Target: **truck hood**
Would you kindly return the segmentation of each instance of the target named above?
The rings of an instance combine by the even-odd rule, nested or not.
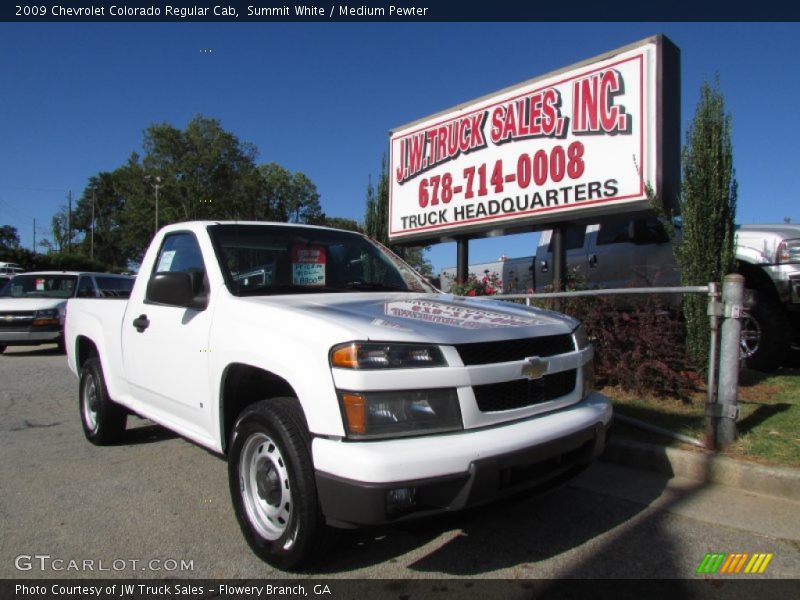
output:
[[[423,342],[449,344],[493,341],[569,333],[579,324],[572,318],[554,312],[531,308],[502,301],[478,300],[444,294],[374,293],[347,293],[294,296],[248,298],[247,300],[281,307],[285,310],[302,313],[312,327],[315,319],[351,330],[352,339],[369,340]]]
[[[6,297],[0,299],[0,311],[4,312],[9,311],[30,311],[54,309],[57,308],[63,311],[67,301],[66,299],[50,298],[12,298]]]

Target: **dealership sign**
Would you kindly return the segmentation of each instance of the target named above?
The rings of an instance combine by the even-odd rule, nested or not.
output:
[[[499,92],[392,131],[391,138],[389,236],[394,241],[432,241],[537,228],[553,223],[648,209],[648,185],[660,196],[674,191],[677,174],[678,133],[664,132],[665,121],[677,132],[679,92],[676,48],[665,38],[658,36]],[[664,47],[669,55],[669,65],[664,66]],[[664,96],[667,85],[671,96]]]

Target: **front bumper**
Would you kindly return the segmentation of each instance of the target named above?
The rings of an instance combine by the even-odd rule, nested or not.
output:
[[[382,524],[475,506],[526,490],[548,487],[563,482],[576,474],[604,450],[612,413],[609,399],[598,393],[593,393],[577,405],[526,420],[480,430],[465,431],[455,434],[378,442],[339,442],[317,438],[313,443],[317,488],[323,513],[330,524],[344,527]],[[357,479],[347,473],[358,473]]]
[[[58,342],[62,335],[62,329],[56,326],[51,328],[47,327],[38,328],[34,330],[16,331],[4,331],[0,330],[0,344],[9,345],[34,345]]]

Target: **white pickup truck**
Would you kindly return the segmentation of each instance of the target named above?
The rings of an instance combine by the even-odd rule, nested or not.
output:
[[[283,224],[195,222],[172,225],[159,232],[147,252],[128,302],[70,300],[66,330],[69,368],[78,376],[80,413],[86,437],[96,445],[111,443],[122,438],[128,412],[146,417],[227,458],[232,502],[245,538],[256,554],[277,567],[292,569],[318,556],[332,528],[379,524],[455,510],[518,492],[563,482],[591,462],[604,448],[613,413],[609,400],[593,390],[592,348],[578,322],[563,315],[500,302],[467,300],[437,292],[396,256],[363,235],[326,228]]]
[[[735,255],[738,272],[745,277],[747,311],[742,323],[741,353],[750,368],[766,371],[774,370],[782,365],[792,344],[800,348],[800,226],[793,224],[753,224],[736,226]],[[680,285],[680,275],[672,243],[661,222],[654,218],[632,219],[621,217],[590,225],[569,225],[566,230],[565,245],[568,266],[589,288],[598,287],[612,288]],[[551,231],[544,231],[540,237],[532,275],[534,291],[544,291],[552,282]],[[680,303],[680,297],[673,295],[673,302]]]

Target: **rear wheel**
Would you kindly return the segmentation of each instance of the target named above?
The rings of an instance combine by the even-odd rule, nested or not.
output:
[[[789,351],[791,342],[791,325],[787,315],[782,305],[767,295],[753,290],[746,290],[745,307],[741,322],[740,354],[749,368],[761,371],[771,371],[780,367],[785,361]]]
[[[0,344],[0,354],[1,354],[6,350],[7,346],[8,345],[2,344]]]
[[[330,532],[320,511],[310,450],[310,438],[299,406],[295,398],[276,398],[258,402],[246,408],[237,421],[232,434],[228,459],[229,483],[234,509],[244,536],[253,551],[266,562],[283,569],[297,569],[319,556],[329,540]]]
[[[82,424],[85,436],[92,443],[98,445],[106,445],[119,441],[125,430],[127,416],[125,410],[109,398],[103,375],[101,363],[97,357],[92,357],[87,360],[82,367],[79,386],[79,404]]]

